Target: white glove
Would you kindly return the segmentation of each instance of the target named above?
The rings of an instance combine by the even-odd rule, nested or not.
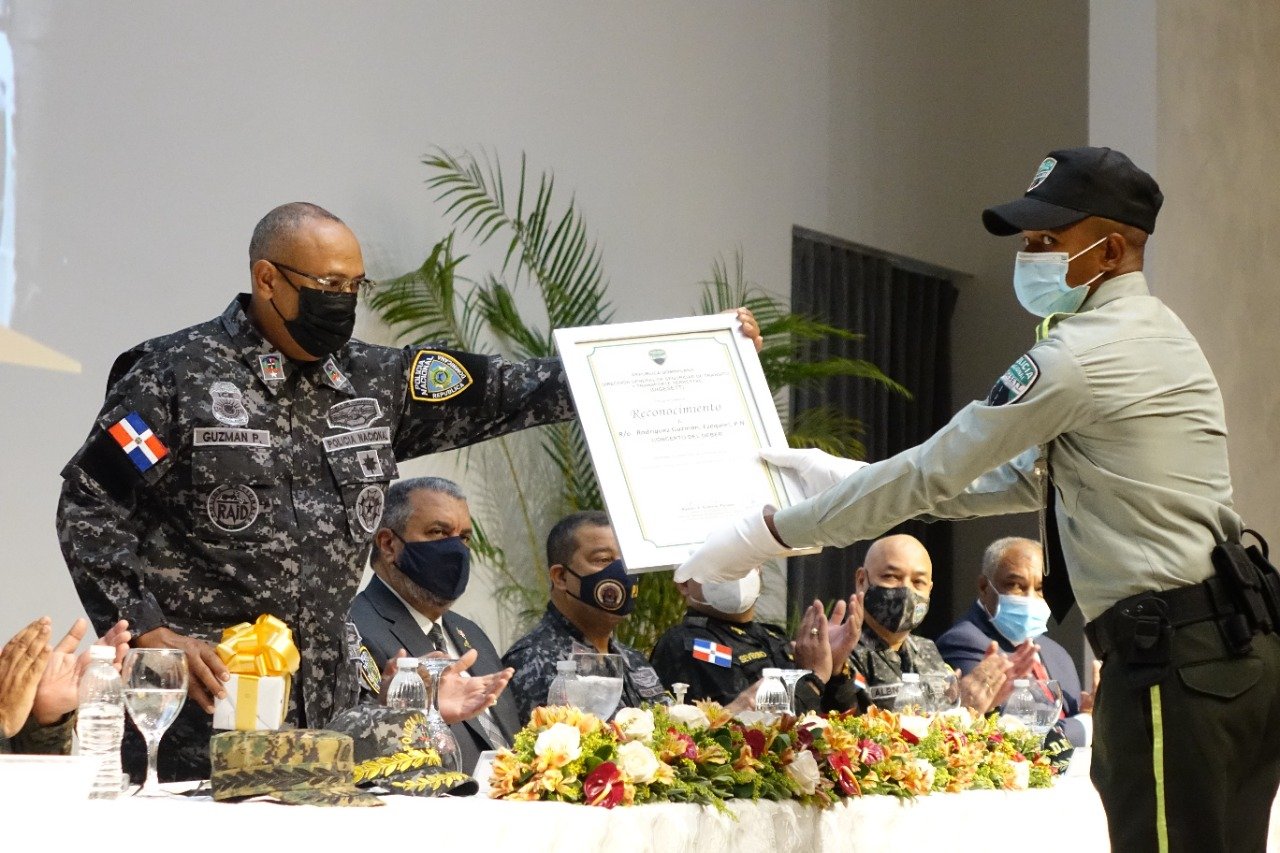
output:
[[[760,458],[777,467],[791,471],[800,479],[804,492],[804,498],[810,498],[827,490],[862,468],[866,467],[868,463],[835,456],[814,448],[799,449],[785,448],[764,448],[759,451]]]
[[[675,570],[674,581],[679,582],[692,580],[702,583],[726,582],[740,579],[771,558],[787,554],[790,550],[776,540],[764,521],[764,509],[754,511],[743,518],[714,530],[703,544],[682,564]]]

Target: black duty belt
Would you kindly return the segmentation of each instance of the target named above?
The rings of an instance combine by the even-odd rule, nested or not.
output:
[[[1219,577],[1214,576],[1199,584],[1156,592],[1144,592],[1119,601],[1098,617],[1085,625],[1085,633],[1095,654],[1104,659],[1114,647],[1117,639],[1116,624],[1123,613],[1153,598],[1163,601],[1169,624],[1175,629],[1206,621],[1231,618],[1238,613],[1225,584]],[[1274,592],[1280,592],[1280,584],[1271,577],[1267,582]]]

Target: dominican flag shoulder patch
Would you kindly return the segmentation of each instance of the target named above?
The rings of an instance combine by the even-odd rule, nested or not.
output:
[[[706,639],[693,639],[692,655],[695,659],[725,668],[730,668],[732,664],[732,648]]]
[[[108,431],[113,438],[140,472],[145,472],[168,454],[168,450],[141,417],[135,412],[131,412],[111,426]]]

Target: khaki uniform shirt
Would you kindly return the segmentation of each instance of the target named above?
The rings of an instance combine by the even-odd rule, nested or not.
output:
[[[1003,375],[986,401],[971,403],[925,443],[860,470],[828,491],[778,513],[774,521],[783,540],[792,546],[845,545],[874,537],[900,522],[914,517],[963,518],[1042,509],[1046,461],[1058,491],[1057,522],[1075,593],[1086,620],[1095,618],[1115,602],[1133,594],[1195,584],[1212,575],[1210,551],[1217,542],[1240,537],[1243,523],[1232,507],[1223,404],[1217,383],[1199,345],[1177,316],[1149,292],[1144,275],[1132,272],[1103,283],[1078,314],[1060,316],[1045,337]]]

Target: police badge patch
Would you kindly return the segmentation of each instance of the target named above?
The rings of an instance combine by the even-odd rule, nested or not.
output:
[[[242,392],[233,383],[225,381],[216,381],[210,387],[210,395],[212,399],[212,414],[220,422],[229,426],[245,426],[248,422],[249,416],[243,402]]]
[[[370,485],[361,490],[356,500],[355,509],[356,519],[364,530],[369,533],[373,533],[377,528],[383,512],[385,497],[381,487],[374,485]]]
[[[474,382],[472,375],[460,361],[445,352],[431,350],[422,350],[416,354],[410,369],[412,399],[422,402],[443,402],[458,396],[471,387]]]
[[[209,519],[216,527],[227,532],[237,532],[245,530],[252,525],[258,516],[261,508],[256,494],[251,487],[240,484],[225,484],[217,487],[210,494],[207,500],[207,511]]]
[[[1016,402],[1030,390],[1040,375],[1039,366],[1029,354],[1021,357],[1012,365],[992,388],[985,402],[987,406],[1000,406]]]
[[[355,430],[368,426],[382,416],[380,405],[377,399],[369,397],[362,397],[339,402],[330,407],[326,416],[326,421],[329,427],[335,429]]]

